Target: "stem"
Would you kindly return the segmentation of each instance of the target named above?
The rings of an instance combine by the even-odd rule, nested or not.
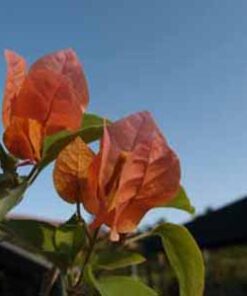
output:
[[[43,283],[41,287],[40,294],[38,295],[43,296],[49,296],[54,285],[56,281],[59,274],[59,269],[54,266],[48,273],[48,277],[44,279]]]
[[[84,274],[85,269],[90,260],[91,257],[94,250],[94,249],[96,242],[99,231],[100,228],[97,228],[94,233],[92,238],[91,239],[89,247],[88,252],[86,255],[85,259],[82,266],[80,275],[78,280],[74,287],[75,289],[78,288],[83,280]]]
[[[32,169],[27,177],[27,183],[29,187],[34,181],[37,177],[40,172],[40,169],[36,164]]]
[[[88,230],[87,225],[81,214],[80,202],[78,202],[80,201],[76,202],[76,213],[79,220],[84,226],[85,228],[86,235],[88,239],[90,244],[91,244],[92,238]]]
[[[78,201],[76,204],[76,209],[77,215],[80,221],[83,220],[84,221],[84,219],[83,219],[81,213],[80,204]]]
[[[126,245],[124,246],[129,245],[135,242],[143,239],[151,235],[152,233],[150,230],[149,232],[143,233],[139,235],[135,236],[125,240],[124,245]]]

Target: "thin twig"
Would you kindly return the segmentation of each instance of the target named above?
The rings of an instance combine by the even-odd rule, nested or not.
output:
[[[59,274],[59,270],[58,268],[54,266],[48,273],[48,274],[47,278],[45,278],[42,284],[39,296],[50,296],[50,294],[55,283],[57,279]]]
[[[87,225],[81,214],[80,202],[78,202],[80,201],[76,202],[76,213],[79,220],[83,225],[85,229],[85,232],[90,244],[91,244],[92,238],[87,226]]]
[[[34,181],[37,177],[40,172],[40,168],[39,167],[35,165],[32,169],[27,177],[27,183],[29,187]]]

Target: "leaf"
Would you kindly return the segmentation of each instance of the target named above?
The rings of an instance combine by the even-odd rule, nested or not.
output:
[[[195,208],[192,206],[184,188],[181,186],[177,194],[174,199],[169,202],[169,203],[164,205],[164,207],[167,207],[174,208],[186,211],[191,214],[194,214],[195,212]]]
[[[7,232],[11,234],[13,239],[16,243],[36,250],[41,253],[44,251],[50,252],[55,250],[53,242],[56,227],[50,224],[45,222],[28,219],[10,219],[12,220],[7,220],[2,223]]]
[[[56,229],[54,240],[56,251],[63,256],[63,260],[66,261],[67,265],[71,264],[74,260],[77,254],[83,247],[86,241],[85,226],[77,219],[76,215],[73,215],[70,220],[60,226]]]
[[[82,127],[79,131],[72,133],[67,131],[63,131],[51,136],[46,137],[43,150],[43,154],[42,159],[40,164],[40,168],[42,169],[55,159],[63,148],[71,142],[76,137],[80,136],[82,140],[86,143],[90,143],[97,140],[101,137],[103,133],[104,123],[104,119],[96,115],[92,114],[84,114],[84,118],[83,120]]]
[[[95,262],[95,268],[99,269],[110,270],[114,270],[114,269],[126,267],[130,265],[134,265],[142,263],[145,261],[145,258],[140,254],[136,252],[120,251],[105,251],[100,253],[99,253]]]
[[[98,290],[102,296],[117,296],[115,295],[128,296],[132,295],[139,296],[157,296],[158,294],[153,290],[140,281],[136,279],[130,277],[124,276],[113,276],[109,277],[105,277],[100,279],[97,284]]]
[[[83,226],[74,215],[70,220],[58,227],[46,222],[27,219],[15,219],[7,220],[2,223],[2,230],[5,230],[5,234],[8,234],[12,240],[16,244],[40,254],[45,257],[59,267],[64,270],[72,263],[78,253],[82,248],[85,242],[85,230]]]
[[[19,204],[22,199],[24,193],[27,188],[27,184],[26,182],[22,182],[21,184],[13,188],[6,188],[5,186],[1,186],[0,191],[0,222],[10,210],[18,204]]]
[[[161,237],[164,248],[171,266],[173,268],[178,280],[180,289],[180,296],[202,296],[204,287],[204,267],[203,258],[201,253],[196,243],[193,238],[189,232],[185,227],[168,223],[165,223],[156,228],[153,233],[158,235]]]
[[[75,259],[78,254],[82,249],[85,243],[85,239],[86,237],[85,232],[85,228],[81,221],[80,222],[76,215],[73,215],[69,220],[55,229],[53,238],[54,250],[45,252],[42,254],[45,256],[52,262],[57,266],[64,272],[67,272],[68,267],[74,263]]]
[[[102,125],[103,121],[106,120],[107,125],[108,124],[111,124],[111,121],[107,119],[105,119],[99,116],[91,113],[85,113],[83,117],[82,126],[95,126]]]
[[[130,277],[124,276],[119,276],[101,277],[100,279],[96,279],[93,273],[91,266],[87,266],[85,271],[84,278],[88,285],[92,286],[99,292],[101,296],[117,296],[115,295],[124,296],[128,296],[132,295],[137,296],[157,296],[158,294],[152,289],[140,281],[136,279]]]

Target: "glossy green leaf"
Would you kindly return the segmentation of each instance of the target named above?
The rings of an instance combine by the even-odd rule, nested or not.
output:
[[[53,241],[56,227],[50,224],[45,222],[28,219],[11,219],[3,222],[3,225],[6,230],[11,236],[14,242],[25,247],[34,249],[39,252],[47,251],[48,252],[55,251]]]
[[[195,213],[195,209],[191,204],[189,199],[183,187],[181,185],[180,189],[175,197],[172,201],[167,204],[163,205],[166,207],[174,208],[186,211],[191,214],[193,214]]]
[[[82,128],[76,132],[72,133],[67,131],[63,131],[51,136],[48,136],[45,140],[42,159],[40,165],[40,170],[46,166],[56,158],[61,150],[72,141],[75,137],[80,136],[85,143],[90,143],[99,139],[103,135],[104,120],[103,118],[93,114],[84,114],[83,122],[82,124]]]
[[[112,270],[138,264],[142,263],[146,260],[145,259],[141,254],[135,252],[125,251],[105,251],[98,254],[97,253],[97,258],[95,262],[95,268],[100,269],[108,270]]]
[[[18,204],[19,204],[22,199],[24,193],[27,188],[27,184],[26,182],[22,182],[21,184],[13,188],[8,188],[4,186],[1,186],[0,189],[0,221],[4,218],[7,213]]]
[[[202,296],[204,287],[204,267],[203,258],[201,252],[192,236],[189,232],[185,227],[168,223],[165,223],[156,228],[153,233],[158,235],[161,237],[164,248],[171,266],[173,268],[179,283],[180,296]]]

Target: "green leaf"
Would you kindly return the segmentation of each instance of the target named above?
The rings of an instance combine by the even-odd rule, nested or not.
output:
[[[8,233],[12,235],[12,239],[18,244],[28,248],[32,248],[41,253],[44,251],[48,252],[55,251],[53,241],[56,227],[50,224],[45,222],[28,219],[11,219],[3,222],[2,224]]]
[[[55,159],[63,148],[67,145],[75,138],[79,135],[85,143],[90,143],[99,139],[103,135],[104,119],[96,115],[92,114],[84,114],[83,121],[81,129],[77,131],[72,133],[67,131],[63,131],[51,136],[46,137],[43,150],[43,154],[42,159],[40,163],[40,170],[46,166]]]
[[[97,115],[90,113],[85,113],[83,117],[82,126],[82,127],[85,126],[98,126],[102,125],[103,121],[106,120],[106,123],[109,124],[111,123],[111,121],[105,118],[103,118]]]
[[[185,227],[168,223],[165,223],[156,228],[153,233],[160,236],[166,253],[171,266],[173,268],[178,280],[180,289],[180,296],[202,296],[204,287],[204,267],[203,258],[199,248],[198,247],[192,236],[189,232]]]
[[[45,222],[28,219],[11,219],[3,222],[1,226],[16,244],[33,251],[42,255],[62,269],[66,269],[73,261],[75,257],[84,244],[85,242],[85,235],[84,226],[71,219],[67,222],[57,227],[51,224]]]
[[[84,225],[77,220],[74,215],[70,220],[58,227],[45,222],[28,219],[10,219],[2,222],[1,226],[1,231],[6,234],[7,234],[11,241],[22,247],[39,254],[45,257],[56,265],[62,270],[66,270],[67,267],[72,264],[76,256],[85,244],[85,230]]]
[[[142,263],[146,260],[145,259],[141,254],[135,252],[125,251],[105,251],[98,254],[97,253],[97,257],[95,261],[95,268],[100,269],[108,270],[112,270],[138,264]]]
[[[66,260],[66,264],[69,265],[73,262],[76,256],[81,249],[82,249],[86,242],[85,226],[77,219],[76,215],[73,215],[71,219],[64,224],[60,226],[56,229],[54,240],[55,245],[57,252],[63,255],[63,259]]]
[[[128,296],[132,295],[137,296],[157,296],[158,294],[153,290],[140,281],[136,279],[130,277],[124,276],[112,276],[110,277],[104,277],[98,280],[97,285],[98,290],[102,296],[114,296],[119,295],[124,296]]]
[[[24,193],[27,188],[27,184],[26,182],[22,182],[21,184],[13,188],[6,188],[5,186],[1,186],[0,191],[0,222],[10,210],[18,204],[19,204],[22,199]]]
[[[132,295],[137,296],[156,296],[158,295],[154,290],[147,286],[139,280],[130,277],[124,276],[119,276],[101,277],[100,279],[96,279],[92,271],[92,267],[87,265],[84,275],[84,279],[88,285],[95,288],[99,292],[101,296],[128,296]]]
[[[191,214],[193,214],[195,213],[195,209],[191,204],[189,199],[183,187],[181,185],[180,189],[175,197],[172,201],[167,204],[163,205],[166,207],[174,208],[186,211]]]

